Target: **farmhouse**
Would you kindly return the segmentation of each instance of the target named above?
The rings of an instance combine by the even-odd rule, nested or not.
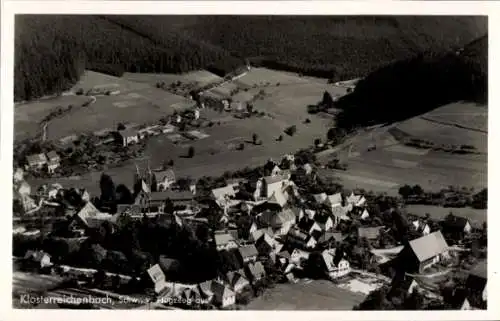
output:
[[[352,194],[346,199],[347,203],[357,207],[363,206],[366,202],[366,200],[364,196],[362,195],[355,195],[354,193],[350,193]]]
[[[421,233],[422,235],[426,235],[430,233],[430,227],[428,223],[421,219],[417,219],[411,222],[412,225],[418,233]]]
[[[320,237],[318,241],[318,245],[325,246],[336,246],[337,243],[341,243],[345,238],[340,232],[326,232]]]
[[[232,235],[226,232],[222,231],[216,231],[214,235],[214,239],[216,248],[218,251],[225,250],[233,249],[238,247],[238,245]]]
[[[254,195],[255,199],[265,198],[267,199],[271,197],[275,192],[282,192],[289,184],[289,178],[279,175],[275,176],[270,176],[264,177],[258,180],[256,185],[256,189]]]
[[[315,223],[321,228],[321,231],[329,231],[334,228],[334,223],[331,217],[327,215],[316,215],[314,219]]]
[[[167,287],[165,275],[161,268],[159,264],[155,264],[147,270],[147,274],[148,274],[151,280],[154,285],[154,290],[156,293],[160,293]]]
[[[212,282],[214,281],[208,280],[203,282],[198,285],[200,295],[203,300],[210,303],[214,296],[214,294],[212,290]]]
[[[257,247],[256,249],[255,245],[251,244],[251,245],[242,246],[238,248],[238,251],[240,259],[243,264],[256,261],[258,254]]]
[[[342,255],[336,255],[336,250],[324,250],[321,255],[322,257],[322,261],[324,265],[325,271],[331,278],[338,278],[349,274],[350,270],[350,266],[348,261],[344,259]]]
[[[55,151],[51,151],[46,155],[47,161],[48,171],[49,173],[53,173],[55,169],[59,167],[60,165],[60,157]]]
[[[47,165],[47,159],[45,154],[41,153],[40,154],[36,154],[27,156],[27,162],[28,168],[34,170],[38,170],[42,168],[46,163]]]
[[[245,288],[250,286],[250,282],[245,278],[245,274],[243,270],[238,270],[240,271],[232,271],[227,273],[226,277],[231,288],[235,293],[241,293]]]
[[[135,143],[139,143],[140,138],[138,130],[130,128],[124,130],[118,131],[118,134],[119,142],[125,147]]]
[[[294,249],[291,255],[291,257],[290,261],[296,265],[297,266],[301,266],[302,263],[305,262],[309,259],[310,253],[299,249]]]
[[[405,271],[410,272],[421,272],[437,263],[438,262],[449,257],[448,245],[445,240],[441,232],[437,231],[432,233],[410,241],[408,243],[399,254],[399,257]]]
[[[265,275],[265,271],[264,267],[261,262],[257,261],[259,262],[253,263],[251,263],[247,265],[246,270],[248,278],[254,283],[257,282],[262,279]]]
[[[287,235],[287,241],[292,245],[299,246],[297,247],[304,248],[313,248],[316,246],[317,242],[315,238],[307,233],[304,232],[298,229],[293,228],[295,229],[291,229]]]
[[[305,233],[310,235],[315,231],[321,232],[322,230],[321,226],[314,220],[306,217],[305,216],[302,220],[301,219],[297,225],[297,227],[301,230],[305,232]]]
[[[263,235],[267,235],[268,237],[273,238],[274,237],[274,233],[271,227],[267,228],[264,228],[258,229],[252,232],[251,233],[250,241],[251,240],[255,242],[260,239]]]
[[[447,239],[455,241],[459,241],[463,239],[465,235],[470,233],[472,229],[469,219],[451,214],[446,216],[444,220],[441,223],[442,230]]]
[[[51,260],[51,256],[47,253],[43,251],[36,251],[28,250],[25,255],[24,259],[28,264],[42,269],[48,267],[52,265]]]
[[[325,200],[325,204],[329,206],[331,208],[342,206],[342,195],[341,193],[337,193],[332,195],[327,195],[326,199]]]
[[[214,302],[220,306],[224,308],[234,305],[236,297],[235,298],[235,293],[226,286],[218,282],[213,281],[212,284],[211,291],[213,292],[214,296]]]
[[[263,213],[260,217],[260,221],[262,225],[268,227],[268,226],[272,227],[275,235],[285,235],[295,223],[296,219],[292,210],[287,209],[279,212],[267,211]]]

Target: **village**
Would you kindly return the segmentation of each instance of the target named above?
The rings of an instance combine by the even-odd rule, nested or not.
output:
[[[227,173],[221,177],[204,177],[196,181],[178,177],[168,165],[160,171],[136,167],[134,186],[114,185],[113,178],[103,172],[99,184],[101,195],[92,195],[83,188],[65,188],[59,184],[44,185],[34,190],[26,181],[24,169],[18,167],[14,174],[14,303],[26,307],[18,297],[29,292],[53,298],[92,296],[110,298],[110,304],[68,304],[63,299],[59,306],[75,308],[214,309],[243,309],[280,284],[304,285],[327,280],[331,294],[350,293],[344,300],[323,298],[330,309],[348,306],[355,309],[486,309],[486,224],[477,227],[466,218],[450,214],[443,219],[432,219],[432,212],[421,217],[404,212],[404,199],[362,190],[349,190],[318,175],[318,168],[310,151],[303,150],[266,163],[256,168]],[[47,153],[27,163],[56,166],[58,159],[54,153]],[[129,136],[123,134],[123,144],[130,143]]]

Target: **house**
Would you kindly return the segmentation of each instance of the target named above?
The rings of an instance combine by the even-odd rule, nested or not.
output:
[[[350,220],[350,219],[347,215],[349,212],[350,211],[349,206],[344,206],[346,207],[340,206],[333,206],[335,207],[331,207],[331,211],[334,222],[334,226],[336,226],[342,220]]]
[[[370,218],[369,212],[366,210],[368,209],[364,209],[361,215],[360,214],[360,219],[362,220],[366,220]]]
[[[321,231],[329,231],[334,228],[334,223],[331,217],[327,215],[316,215],[314,219],[315,223],[321,228]]]
[[[271,171],[271,176],[278,176],[282,174],[282,172],[281,168],[276,165]]]
[[[310,235],[316,230],[317,231],[321,232],[322,230],[321,226],[314,220],[306,217],[299,221],[299,223],[297,225],[298,228],[303,231]]]
[[[282,251],[276,254],[276,265],[281,268],[284,268],[290,263],[291,259],[291,254],[287,251]]]
[[[344,258],[342,254],[336,253],[335,249],[331,250],[325,250],[321,253],[322,261],[324,265],[325,271],[329,276],[331,278],[339,278],[344,276],[350,273],[350,266],[348,261]]]
[[[289,178],[282,175],[277,175],[275,176],[270,176],[264,177],[258,180],[256,185],[256,189],[254,195],[255,199],[265,198],[268,199],[276,192],[282,192],[290,183]]]
[[[79,222],[83,223],[84,227],[89,228],[94,228],[98,226],[99,222],[95,220],[101,213],[93,204],[92,202],[87,202],[77,213],[75,217]]]
[[[212,290],[212,282],[214,281],[208,280],[198,284],[198,289],[201,297],[204,302],[210,303],[212,300],[214,296],[214,294]]]
[[[241,293],[244,289],[249,287],[250,286],[250,282],[245,278],[245,274],[243,270],[238,270],[240,271],[234,271],[228,272],[227,276],[228,282],[232,290],[236,293]]]
[[[441,229],[446,238],[450,240],[457,241],[461,241],[466,235],[471,233],[472,229],[470,222],[467,218],[456,216],[450,213],[445,218],[441,223]]]
[[[264,256],[268,256],[273,252],[276,247],[276,242],[273,237],[266,233],[264,233],[260,238],[256,240],[255,245],[258,251],[259,255]]]
[[[19,167],[14,171],[13,178],[14,184],[20,183],[20,182],[24,181],[24,176],[25,174],[23,169]]]
[[[36,251],[28,250],[23,259],[29,263],[29,265],[33,265],[39,268],[44,268],[52,266],[51,257],[49,254],[43,251]]]
[[[157,294],[163,292],[167,286],[166,279],[165,275],[159,264],[155,264],[147,270],[147,274],[148,274],[151,280],[154,285],[154,290]]]
[[[213,299],[215,303],[223,308],[226,308],[231,306],[235,304],[236,296],[236,294],[228,287],[218,282],[214,281],[213,280],[211,290],[213,293]]]
[[[245,264],[251,262],[255,262],[259,253],[255,245],[251,244],[252,245],[247,245],[239,247],[238,249],[238,253],[242,263]]]
[[[294,206],[289,209],[295,214],[296,222],[300,221],[304,216],[305,214],[303,209],[299,208]]]
[[[211,193],[214,200],[218,203],[227,199],[228,198],[234,198],[236,194],[236,191],[233,185],[228,185],[223,187],[212,189]]]
[[[351,194],[346,200],[347,203],[353,205],[351,206],[359,207],[363,206],[366,202],[366,200],[364,196],[362,195],[356,195],[353,193],[351,193]]]
[[[316,247],[317,243],[317,239],[314,236],[307,233],[298,229],[294,228],[295,229],[291,229],[287,235],[287,241],[296,246],[303,248],[311,249]],[[316,230],[315,230],[312,232],[320,232]]]
[[[438,262],[449,257],[448,245],[445,240],[440,230],[410,241],[408,243],[399,254],[400,261],[403,265],[404,270],[408,272],[421,272]]]
[[[288,209],[278,212],[266,211],[259,216],[259,222],[264,226],[272,228],[275,235],[285,235],[295,223],[296,221],[295,215],[293,211]]]
[[[217,251],[226,250],[228,250],[239,247],[232,235],[226,232],[220,231],[216,231],[214,235],[215,246],[216,246]]]
[[[39,170],[43,168],[43,166],[47,164],[47,159],[45,154],[41,153],[40,154],[36,154],[27,156],[27,162],[28,168],[32,169],[33,170]]]
[[[466,281],[466,288],[469,290],[470,296],[474,298],[473,300],[470,300],[473,306],[479,308],[482,306],[484,306],[487,301],[487,265],[485,260],[482,260],[475,265],[470,271]]]
[[[334,246],[338,243],[342,243],[345,238],[340,232],[325,232],[318,240],[318,245],[325,246]]]
[[[335,207],[342,206],[342,195],[341,193],[337,193],[332,195],[327,195],[327,196],[324,202],[329,208],[333,208]]]
[[[324,204],[328,197],[326,193],[320,193],[318,194],[313,194],[313,197],[316,203],[319,204]]]
[[[304,213],[307,218],[311,220],[314,219],[315,214],[316,216],[316,211],[314,210],[309,209],[305,209]]]
[[[118,132],[118,138],[120,143],[125,147],[135,143],[139,143],[140,138],[139,136],[139,132],[137,129],[129,128],[119,131]]]
[[[430,233],[430,225],[426,222],[421,219],[418,219],[411,222],[412,225],[418,233],[421,233],[422,235],[426,235]]]
[[[265,271],[264,267],[260,261],[259,261],[255,263],[251,263],[246,266],[246,270],[248,279],[252,281],[252,283],[258,282],[260,280],[265,276]]]
[[[47,168],[49,173],[53,173],[60,165],[60,156],[54,151],[50,151],[50,152],[46,154],[47,162]]]
[[[251,236],[250,239],[255,242],[257,242],[264,234],[271,238],[271,240],[274,236],[274,233],[271,227],[267,227],[269,228],[263,228],[256,230],[253,232],[251,232]]]
[[[307,252],[300,249],[294,249],[292,252],[290,262],[296,265],[296,266],[300,266],[309,259],[310,253],[311,252]]]
[[[358,230],[358,237],[361,238],[365,238],[368,240],[375,240],[379,238],[380,232],[384,227],[385,226],[380,226],[376,227],[359,227]]]
[[[267,201],[268,203],[275,204],[279,205],[282,209],[287,203],[288,201],[288,195],[287,193],[280,190],[278,191],[274,191],[270,198]]]

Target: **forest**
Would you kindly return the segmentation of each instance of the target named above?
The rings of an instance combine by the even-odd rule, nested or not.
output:
[[[222,73],[228,72],[246,59],[257,65],[324,77],[336,80],[361,76],[393,61],[408,58],[427,50],[439,51],[447,49],[457,49],[487,32],[487,19],[480,17],[433,17],[333,16],[298,17],[282,16],[123,16],[17,15],[16,19],[15,36],[15,101],[26,100],[59,93],[71,87],[85,68],[117,75],[124,71],[135,72],[162,72],[177,73],[206,68]]]
[[[447,103],[464,100],[483,104],[487,103],[487,80],[488,76],[487,57],[487,36],[483,36],[460,50],[455,51],[441,52],[430,51],[419,54],[414,57],[395,62],[373,72],[359,82],[354,92],[338,100],[334,106],[342,110],[337,116],[337,126],[347,130],[371,124],[389,123],[406,119],[424,113]]]

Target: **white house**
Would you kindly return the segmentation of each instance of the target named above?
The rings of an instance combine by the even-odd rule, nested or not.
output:
[[[348,197],[347,198],[347,203],[357,207],[363,206],[366,202],[366,198],[362,195],[355,195],[354,193],[350,193],[352,194]]]
[[[166,287],[167,286],[165,274],[164,273],[159,265],[160,264],[155,264],[147,270],[147,272],[152,281],[154,285],[154,289],[156,293],[161,293]]]
[[[27,156],[27,160],[28,166],[30,169],[41,169],[46,163],[47,165],[47,159],[45,154],[41,153],[42,154],[36,154]]]
[[[276,165],[276,167],[275,165],[271,172],[271,176],[277,176],[282,174],[282,171],[280,167]]]
[[[421,235],[426,235],[430,233],[430,228],[429,224],[428,224],[422,220],[415,220],[411,222],[416,231],[417,231],[423,234]]]
[[[321,204],[325,203],[325,202],[327,199],[327,194],[325,193],[321,193],[317,194],[313,194],[313,196],[317,204]]]
[[[294,249],[291,255],[290,262],[296,265],[297,266],[301,266],[301,264],[309,259],[310,253],[299,249]]]
[[[215,232],[214,237],[216,248],[218,251],[225,250],[233,249],[238,247],[238,245],[231,234],[224,232]]]
[[[51,257],[49,254],[43,251],[36,251],[28,250],[25,255],[24,259],[26,260],[30,260],[34,263],[36,263],[41,268],[52,266]]]
[[[326,199],[325,200],[325,204],[329,206],[331,208],[339,206],[342,206],[342,195],[341,193],[337,193],[332,195],[327,195]]]
[[[369,219],[370,216],[367,210],[368,209],[364,209],[360,217],[362,220],[366,220]]]
[[[139,141],[139,133],[136,129],[132,129],[130,128],[128,129],[122,130],[118,132],[122,145],[125,147],[132,144],[140,142]]]
[[[326,250],[322,252],[322,256],[323,260],[326,270],[327,274],[332,278],[338,278],[347,275],[350,271],[350,265],[348,261],[343,258],[337,258],[336,260],[335,253],[335,249],[331,250]]]
[[[406,264],[405,269],[410,272],[415,272],[413,271],[421,272],[444,259],[449,258],[449,251],[448,246],[440,230],[413,240],[409,241],[409,246],[407,246],[398,254],[402,257],[402,261]]]

